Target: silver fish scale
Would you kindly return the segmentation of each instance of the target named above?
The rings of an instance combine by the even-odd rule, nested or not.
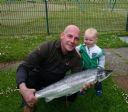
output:
[[[45,88],[41,90],[36,92],[35,96],[38,98],[42,98],[41,97],[45,98],[45,99],[47,102],[53,100],[51,99],[57,98],[63,96],[67,96],[75,93],[79,91],[81,87],[85,84],[92,83],[96,82],[97,80],[101,80],[101,81],[105,79],[105,78],[109,76],[110,75],[106,75],[105,72],[101,73],[102,74],[97,74],[97,69],[90,69],[92,70],[88,70],[72,74],[72,75],[67,76],[63,79]]]

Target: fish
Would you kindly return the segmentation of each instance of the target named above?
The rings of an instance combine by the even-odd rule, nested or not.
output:
[[[35,93],[35,97],[39,99],[42,98],[44,98],[46,102],[49,102],[54,99],[57,98],[64,96],[69,96],[80,91],[80,89],[84,86],[82,85],[89,84],[95,84],[97,81],[100,82],[106,79],[107,78],[112,74],[112,70],[103,70],[100,72],[98,72],[98,69],[89,69],[87,70],[86,70],[79,72],[71,74],[66,76],[62,79],[44,88],[40,90]]]

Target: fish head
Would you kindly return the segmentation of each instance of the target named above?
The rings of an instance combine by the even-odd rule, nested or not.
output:
[[[101,82],[102,81],[104,80],[112,74],[112,70],[103,70],[99,72],[97,72],[97,81]]]

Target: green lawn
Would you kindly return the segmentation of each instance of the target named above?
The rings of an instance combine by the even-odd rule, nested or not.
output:
[[[38,46],[41,42],[45,40],[45,38],[39,36],[38,38],[37,36],[33,37],[35,36],[31,37],[26,36],[20,37],[16,36],[14,37],[1,37],[0,40],[0,62],[10,61],[23,60],[21,59],[25,58],[25,56],[31,52],[31,50]]]
[[[56,100],[54,100],[48,103],[45,103],[43,99],[39,100],[37,110],[37,112],[86,112],[84,111],[91,112],[127,112],[128,108],[128,95],[125,93],[119,88],[116,85],[112,80],[111,77],[103,82],[103,96],[101,97],[97,97],[93,88],[86,91],[84,95],[79,95],[75,102],[70,105],[71,106],[66,106],[64,101]],[[20,36],[10,37],[0,37],[0,62],[12,61],[17,60],[21,60],[25,58],[31,51],[31,50],[35,48],[41,43],[45,41],[52,40],[58,38],[59,35],[53,35],[47,36],[43,35],[45,36],[26,36],[18,37]],[[15,76],[16,69],[11,69],[13,70],[4,70],[6,71],[1,70],[0,73],[0,112],[20,112],[22,111],[20,106],[21,104],[21,99],[20,95],[16,89]],[[103,48],[111,48],[116,47],[114,48],[121,47],[128,47],[128,44],[125,43],[120,40],[116,34],[109,35],[105,35],[101,34],[103,35],[99,35],[98,45],[102,47]],[[81,35],[81,39],[80,41],[81,43],[83,39]]]
[[[37,110],[37,112],[95,112],[127,112],[128,108],[128,94],[124,93],[121,89],[117,87],[115,83],[112,81],[111,77],[110,77],[102,83],[103,85],[103,96],[99,97],[95,95],[95,90],[92,88],[87,90],[84,95],[79,95],[76,100],[76,101],[71,104],[72,105],[66,106],[66,105],[64,101],[56,100],[50,101],[52,102],[46,103],[45,104],[44,99],[39,100]],[[15,70],[11,69],[12,70],[0,71],[0,111],[1,112],[21,112],[21,106],[20,108],[21,102],[21,98],[17,90],[16,91],[15,76]]]
[[[32,50],[36,48],[43,42],[59,38],[59,35],[53,35],[47,36],[43,35],[45,36],[17,36],[11,37],[13,36],[4,37],[0,37],[0,62],[5,62],[14,61],[23,60]],[[128,47],[128,44],[124,42],[123,42],[119,39],[117,35],[100,35],[99,37],[98,44],[100,47],[105,48],[113,48],[124,47]],[[80,40],[81,44],[83,40],[83,36],[81,36],[81,42]]]

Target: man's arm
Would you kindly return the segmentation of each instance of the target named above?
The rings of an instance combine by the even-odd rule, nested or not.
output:
[[[31,53],[25,60],[22,64],[20,64],[17,70],[16,77],[17,86],[19,87],[19,84],[22,82],[26,83],[27,78],[28,80],[28,75],[30,71],[31,71],[35,68],[39,67],[41,62],[42,64],[46,59],[48,55],[48,44],[46,43],[42,45]]]
[[[21,94],[23,97],[25,101],[28,105],[29,106],[33,106],[36,102],[37,100],[35,96],[34,95],[35,90],[33,89],[31,89],[27,88],[26,83],[28,71],[29,71],[27,67],[26,68],[24,64],[22,64],[18,67],[17,71],[16,76],[17,85]]]
[[[41,46],[29,55],[23,63],[21,64],[20,65],[17,70],[16,77],[16,79],[17,85],[21,94],[26,102],[29,106],[33,105],[36,101],[37,100],[34,95],[35,89],[31,89],[27,87],[27,83],[28,83],[27,81],[29,78],[30,77],[29,72],[31,71],[38,66],[39,66],[40,63],[43,62],[43,59],[44,61],[47,55],[48,50],[47,48],[47,44],[44,44]]]

